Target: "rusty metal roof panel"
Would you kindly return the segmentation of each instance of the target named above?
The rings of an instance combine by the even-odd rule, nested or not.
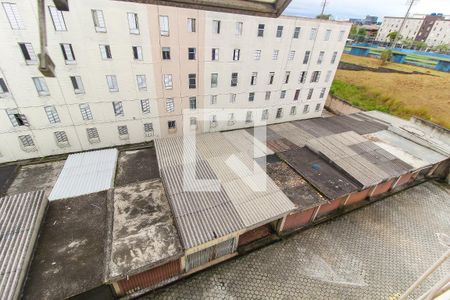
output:
[[[84,152],[69,155],[59,176],[49,196],[49,200],[53,200],[69,198],[93,193],[106,190],[113,187],[116,167],[118,156],[118,149],[101,150]]]
[[[44,195],[44,191],[31,192],[13,195],[0,198],[0,299],[19,299],[23,284],[25,280],[30,262],[32,257],[39,230],[45,211],[48,202]]]

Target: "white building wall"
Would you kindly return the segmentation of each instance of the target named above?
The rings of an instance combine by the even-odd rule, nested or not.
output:
[[[289,17],[274,19],[164,7],[105,0],[88,0],[70,1],[70,12],[63,12],[67,31],[56,31],[47,10],[48,51],[56,66],[56,78],[45,78],[49,91],[48,96],[38,96],[31,77],[42,77],[36,65],[27,65],[18,46],[19,41],[32,43],[35,54],[39,53],[37,9],[35,0],[7,0],[17,4],[18,11],[25,24],[25,29],[12,30],[4,11],[0,5],[0,33],[3,38],[0,45],[0,77],[5,80],[10,93],[0,99],[0,162],[10,161],[151,140],[144,132],[144,123],[153,123],[154,137],[172,134],[167,128],[167,120],[177,120],[179,129],[182,122],[199,113],[193,111],[183,116],[183,109],[189,107],[189,96],[197,96],[197,108],[208,108],[220,110],[224,108],[269,109],[269,123],[320,116],[331,83],[351,24]],[[16,109],[27,117],[30,126],[13,127],[6,113],[6,109]],[[91,9],[102,9],[106,24],[106,32],[95,32]],[[66,65],[59,43],[72,43],[77,64]],[[140,34],[130,34],[126,12],[138,13]],[[159,15],[169,15],[170,37],[159,37]],[[162,88],[162,74],[166,72],[174,73],[174,89],[170,92]],[[69,76],[82,76],[85,94],[75,94]],[[51,125],[44,110],[45,106],[55,106],[61,122]],[[63,147],[57,146],[54,131],[65,131],[70,145]],[[30,135],[34,140],[35,148],[22,149],[18,137],[22,135]],[[117,75],[119,91],[109,92],[105,75]],[[185,32],[187,17],[197,18],[197,32],[189,35]],[[112,60],[101,60],[99,44],[107,44],[111,47]],[[79,108],[81,103],[89,103],[93,120],[83,120]],[[161,46],[171,46],[173,60],[169,63],[161,60]],[[89,143],[86,128],[97,128],[101,140],[96,143]],[[165,112],[165,100],[168,96],[176,98],[176,112],[170,113]],[[187,88],[187,73],[197,72],[197,89],[193,90]],[[112,101],[122,101],[124,116],[116,117],[113,111]],[[146,75],[147,91],[141,91],[137,88],[136,75]],[[132,46],[142,46],[143,61],[135,61],[132,56]],[[187,61],[187,47],[198,47],[196,62]],[[245,123],[211,129],[207,121],[203,131],[238,128],[250,125]],[[150,99],[151,114],[143,114],[140,104],[141,99]],[[221,19],[221,35],[211,33],[213,19]],[[219,73],[218,88],[210,88],[210,73]],[[128,126],[128,139],[120,139],[117,126]],[[238,87],[230,87],[231,72],[239,73]],[[219,61],[211,61],[211,47],[220,48]],[[237,21],[243,22],[243,34],[239,38],[235,34],[235,25]],[[313,71],[321,71],[319,83],[309,83]],[[256,37],[259,23],[266,24],[264,38]],[[232,61],[233,48],[241,48],[240,61]],[[302,85],[298,82],[300,71],[308,71],[307,81]],[[302,64],[305,50],[312,51],[308,65]],[[250,86],[251,72],[258,72],[257,85]],[[309,40],[311,27],[318,27],[316,40]],[[302,27],[299,39],[292,39],[295,26]],[[283,25],[283,37],[275,38],[277,25]],[[269,72],[275,72],[274,85],[267,86]],[[256,49],[262,50],[261,61],[255,61],[253,56]],[[281,83],[286,71],[291,71],[289,84]],[[326,52],[322,64],[318,66],[317,59],[320,51]],[[218,95],[217,105],[209,105],[210,95]],[[276,112],[279,107],[283,107],[283,118],[275,119]],[[271,60],[273,49],[279,49],[278,61]],[[290,50],[295,50],[295,59],[289,62],[287,57]],[[306,100],[309,87],[315,89],[311,100]],[[252,103],[248,102],[248,92],[255,92],[255,99]],[[235,104],[229,103],[230,93],[237,93]],[[332,31],[329,41],[323,41],[327,28]],[[338,52],[335,64],[329,64],[334,51]],[[320,88],[327,88],[323,99],[319,99]],[[293,100],[296,89],[301,89],[299,100]],[[261,120],[261,112],[254,112],[254,121]],[[291,106],[297,106],[296,115],[289,115]],[[265,92],[271,90],[270,101],[264,100]],[[286,90],[286,99],[280,99],[280,90]],[[310,106],[308,113],[302,114],[305,103]],[[324,82],[328,71],[332,73],[329,82]],[[338,41],[339,31],[344,31],[342,40]],[[315,106],[321,104],[319,111],[315,112]],[[53,5],[52,1],[47,1],[47,5]]]
[[[448,20],[436,20],[426,40],[427,45],[429,46],[446,45],[444,44],[450,45],[450,19]]]
[[[383,22],[377,34],[376,41],[386,42],[390,41],[388,34],[392,32],[398,32],[400,28],[403,18],[399,17],[384,17]],[[416,36],[422,24],[424,17],[419,18],[408,18],[405,23],[400,33],[403,39],[407,38],[410,39],[415,39]]]

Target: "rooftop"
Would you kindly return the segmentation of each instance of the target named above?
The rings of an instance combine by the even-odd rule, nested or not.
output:
[[[154,179],[116,188],[114,192],[114,200],[112,238],[110,249],[111,256],[109,262],[109,280],[120,279],[179,257],[183,254],[178,235],[162,183],[159,179]]]

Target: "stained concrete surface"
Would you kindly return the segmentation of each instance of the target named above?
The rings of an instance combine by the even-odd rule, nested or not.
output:
[[[105,267],[104,262],[107,233],[107,192],[100,192],[94,194],[50,202],[46,218],[41,231],[26,283],[23,298],[32,300],[39,299],[64,299],[101,286],[103,281]]]
[[[0,196],[4,196],[13,180],[14,180],[18,170],[18,166],[16,165],[6,165],[0,167]]]
[[[155,180],[147,181],[116,188],[114,192],[114,215],[111,251],[111,259],[109,263],[109,278],[123,278],[129,275],[136,273],[140,270],[147,270],[150,266],[180,257],[182,254],[182,249],[167,198],[166,197],[161,180],[157,179]]]
[[[52,162],[22,166],[18,172],[15,179],[11,184],[7,192],[8,195],[27,192],[32,191],[40,190],[44,190],[47,197],[49,195],[64,165],[65,161],[55,161],[57,162]]]
[[[142,149],[130,151],[125,151],[120,153],[118,161],[117,172],[115,182],[115,186],[123,186],[128,184],[156,178],[160,178],[155,147]]]
[[[439,235],[445,233],[450,234],[450,188],[433,182],[429,182],[407,190],[348,214],[291,236],[280,242],[217,266],[144,296],[143,299],[353,299],[387,299],[404,291],[446,251],[447,247],[440,242]],[[445,275],[450,267],[449,261],[422,286],[413,294],[411,299],[415,299]]]

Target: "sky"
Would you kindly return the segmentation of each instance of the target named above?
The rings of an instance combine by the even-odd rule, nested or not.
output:
[[[341,20],[351,18],[363,18],[367,15],[374,15],[379,17],[380,22],[383,16],[402,16],[406,13],[408,0],[327,0],[328,4],[325,10],[325,14],[332,14],[335,19]],[[283,14],[289,15],[313,17],[321,13],[321,4],[323,0],[293,0]],[[450,15],[450,0],[419,0],[414,5],[410,14],[428,14],[433,12],[442,13],[446,15]]]

